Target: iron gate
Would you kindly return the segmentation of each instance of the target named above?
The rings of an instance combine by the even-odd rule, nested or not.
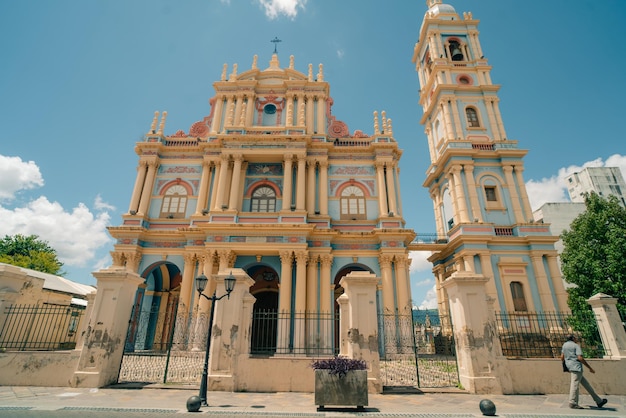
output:
[[[383,386],[389,389],[396,387],[438,388],[445,387],[457,387],[459,383],[456,355],[451,325],[447,317],[440,317],[436,311],[421,311],[415,310],[412,315],[393,315],[383,314],[379,315],[380,354],[380,369]]]
[[[204,361],[209,318],[207,313],[187,315],[176,314],[176,310],[168,308],[165,312],[151,309],[150,311],[133,312],[130,323],[125,343],[124,352],[118,378],[118,383],[129,382],[154,383],[175,383],[198,384],[201,378]]]

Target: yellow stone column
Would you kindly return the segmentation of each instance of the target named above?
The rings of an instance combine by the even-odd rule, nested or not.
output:
[[[456,193],[455,183],[453,174],[450,170],[445,176],[448,181],[448,191],[450,195],[453,214],[453,221],[455,225],[460,223],[458,204]]]
[[[209,200],[210,201],[209,206],[210,210],[214,211],[220,208],[217,206],[218,202],[217,195],[217,191],[220,180],[221,165],[222,165],[221,158],[213,162],[214,166],[213,170],[214,172],[213,184],[211,190],[211,194]]]
[[[333,256],[329,254],[320,255],[321,268],[321,272],[320,276],[321,280],[320,287],[320,312],[325,313],[329,313],[333,312],[331,296],[334,288],[331,276],[331,269],[333,260]]]
[[[183,275],[178,305],[178,316],[183,319],[182,323],[186,323],[184,319],[189,317],[192,311],[192,300],[193,302],[192,294],[195,290],[194,282],[195,278],[197,257],[195,253],[183,253],[184,262]]]
[[[541,254],[531,254],[531,259],[541,303],[541,309],[533,302],[533,308],[529,306],[529,310],[539,311],[541,310],[546,311],[546,307],[553,307],[552,294],[548,283],[548,279],[544,268],[543,257]]]
[[[218,94],[215,101],[215,109],[210,132],[213,134],[221,132],[221,126],[222,116],[224,97]]]
[[[326,134],[326,98],[322,96],[317,96],[317,111],[316,132],[321,135]]]
[[[137,168],[137,172],[136,181],[133,190],[130,204],[129,208],[129,212],[133,211],[137,212],[142,191],[147,173],[148,162],[144,159],[140,160]]]
[[[316,195],[315,193],[316,189],[316,178],[315,174],[316,164],[315,160],[309,159],[307,162],[307,181],[306,188],[307,192],[306,203],[306,209],[309,216],[313,215],[315,211]]]
[[[501,141],[501,138],[500,133],[498,127],[497,121],[492,108],[489,101],[486,101],[486,105],[487,113],[490,124],[492,128],[493,137],[494,141]]]
[[[451,105],[453,117],[455,122],[455,126],[457,127],[456,136],[455,138],[464,139],[463,131],[462,126],[464,126],[461,121],[459,113],[458,104],[458,100],[455,98],[449,101],[450,105]]]
[[[444,133],[446,140],[452,140],[456,138],[456,134],[449,106],[449,101],[443,100],[441,104],[441,108],[443,112],[443,123]]]
[[[523,167],[520,165],[515,165],[513,166],[515,173],[520,192],[522,204],[522,208],[524,212],[525,220],[527,222],[533,218],[532,213],[531,204],[530,206],[528,195],[523,177]]]
[[[402,315],[406,315],[412,312],[410,279],[409,281],[408,268],[409,260],[407,260],[406,255],[396,255],[395,258],[396,284],[398,304],[399,313]]]
[[[553,290],[558,305],[551,307],[551,310],[558,312],[567,312],[569,309],[567,302],[568,297],[564,285],[557,259],[557,254],[555,250],[553,254],[546,254],[549,272]]]
[[[296,209],[300,211],[305,210],[305,203],[306,189],[305,185],[306,175],[305,171],[306,169],[306,155],[297,155],[297,160],[298,164],[297,171],[297,177],[296,200]]]
[[[434,212],[435,216],[436,228],[438,235],[444,234],[446,230],[444,226],[444,221],[442,217],[442,207],[443,205],[441,197],[438,190],[431,190],[430,196],[433,203]]]
[[[462,167],[459,165],[455,165],[451,167],[451,172],[454,180],[455,192],[455,197],[458,201],[457,204],[459,219],[459,223],[464,223],[469,221],[467,209],[467,201],[464,190],[463,183],[461,176],[461,171]]]
[[[294,336],[294,348],[297,350],[302,350],[305,348],[306,332],[305,322],[307,293],[307,271],[308,251],[298,251],[295,253],[296,261],[296,271],[295,294],[295,307],[294,312],[296,320],[295,319]]]
[[[393,256],[385,254],[381,254],[379,257],[379,263],[381,270],[382,277],[383,307],[383,313],[388,314],[393,314],[397,313],[395,299],[391,264],[392,262]]]
[[[292,198],[292,185],[293,175],[292,162],[293,154],[286,154],[284,157],[284,180],[282,206],[282,211],[289,211],[291,206]]]
[[[240,154],[233,155],[234,162],[230,193],[229,206],[229,210],[238,210],[238,198],[240,197],[241,193],[240,187],[243,156]]]
[[[504,173],[512,204],[512,207],[516,223],[525,223],[521,209],[519,196],[517,192],[516,184],[512,174],[513,170],[513,166],[507,165],[502,167]]]
[[[481,208],[478,199],[476,185],[473,173],[474,167],[470,165],[464,165],[464,169],[469,198],[473,220],[480,222],[484,221],[483,220]]]
[[[316,129],[316,122],[314,118],[315,112],[315,102],[313,97],[305,97],[305,105],[306,109],[305,112],[305,116],[306,132],[310,135],[315,133]]]
[[[211,161],[207,159],[203,160],[202,169],[201,179],[199,187],[197,203],[195,213],[195,215],[201,215],[203,210],[209,208],[207,201],[208,191],[210,183]]]
[[[387,216],[388,212],[386,191],[385,182],[384,168],[385,164],[381,161],[375,161],[376,170],[377,178],[378,200],[379,208],[379,217]]]
[[[319,255],[310,254],[307,265],[306,286],[306,312],[313,313],[317,313],[318,311],[320,297],[318,293],[318,265]]]
[[[319,161],[319,175],[320,179],[319,184],[319,192],[320,206],[319,208],[321,215],[328,215],[328,192],[329,194],[328,185],[328,161]]]
[[[291,312],[292,286],[292,269],[293,255],[291,251],[281,251],[279,255],[281,260],[280,288],[279,299],[279,313]]]
[[[223,210],[222,208],[225,203],[225,199],[227,174],[229,166],[230,156],[226,154],[220,154],[221,163],[217,187],[216,192],[216,203],[215,210]]]
[[[506,138],[506,134],[501,114],[500,112],[498,102],[499,104],[499,100],[500,99],[496,98],[491,101],[494,110],[494,114],[496,118],[498,129],[501,137],[504,141]]]
[[[393,163],[389,163],[386,168],[385,175],[386,175],[387,193],[389,205],[389,212],[393,212],[395,216],[398,215],[397,207],[396,203],[395,180],[393,175],[394,171]]]
[[[157,170],[159,166],[159,162],[155,159],[147,162],[148,166],[147,175],[143,190],[142,190],[138,213],[141,215],[146,215],[148,210],[151,199],[152,194]]]

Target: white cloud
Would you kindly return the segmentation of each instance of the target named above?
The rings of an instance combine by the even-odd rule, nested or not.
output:
[[[338,49],[337,51],[337,55],[339,59],[342,59],[344,57],[345,53],[343,49]]]
[[[264,9],[266,16],[271,19],[275,19],[280,15],[284,15],[292,19],[296,17],[298,12],[298,8],[304,9],[307,0],[259,0],[260,4]]]
[[[115,209],[110,205],[106,203],[98,196],[95,201],[95,207],[99,212],[96,216],[85,204],[81,203],[69,211],[63,208],[59,202],[50,202],[46,196],[40,196],[24,205],[12,208],[5,207],[0,205],[0,236],[20,234],[27,235],[36,235],[56,250],[59,258],[66,266],[83,267],[92,263],[98,249],[106,245],[110,245],[112,240],[108,235],[106,228],[110,220],[109,211]],[[40,186],[44,184],[38,166],[33,162],[24,163],[19,157],[7,157],[0,155],[0,196],[13,197],[18,192]],[[5,181],[8,175],[15,184]]]
[[[107,210],[113,211],[117,208],[103,201],[100,195],[98,194],[94,202],[94,209],[102,211],[109,211]]]
[[[614,154],[604,161],[600,158],[586,162],[581,166],[573,165],[559,169],[557,174],[551,177],[538,180],[529,180],[526,184],[528,194],[531,206],[534,211],[547,202],[566,202],[570,201],[567,191],[566,176],[579,171],[587,167],[619,167],[626,178],[626,156],[618,154]]]
[[[44,182],[38,166],[32,161],[25,162],[19,157],[12,157],[0,155],[0,199],[14,199],[15,195],[18,191],[32,189],[43,186]]]
[[[434,285],[433,286],[427,293],[424,300],[419,304],[418,308],[421,309],[434,309],[438,308],[436,289]]]
[[[411,259],[410,272],[411,273],[426,271],[430,272],[432,269],[432,264],[426,259],[431,256],[431,251],[411,251],[409,254],[409,259]]]

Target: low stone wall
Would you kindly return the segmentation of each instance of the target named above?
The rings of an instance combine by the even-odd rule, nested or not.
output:
[[[54,387],[69,387],[80,358],[81,350],[69,350],[67,351],[38,351],[6,352],[0,354],[0,386],[31,386]]]
[[[502,386],[505,394],[548,394],[569,393],[570,374],[562,372],[561,360],[557,359],[507,359],[504,364],[511,376],[511,387]],[[605,359],[586,359],[597,373],[593,374],[585,367],[584,375],[599,395],[626,395],[626,359],[615,360]],[[581,393],[586,393],[583,388]]]

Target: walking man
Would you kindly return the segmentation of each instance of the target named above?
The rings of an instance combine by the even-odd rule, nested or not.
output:
[[[569,397],[569,407],[575,409],[585,409],[578,404],[579,396],[579,385],[581,384],[592,397],[599,408],[603,406],[609,401],[605,398],[600,398],[583,375],[583,364],[587,367],[592,374],[596,372],[586,361],[583,356],[581,347],[577,344],[575,336],[570,334],[562,347],[561,359],[565,364],[570,373],[571,379]]]

